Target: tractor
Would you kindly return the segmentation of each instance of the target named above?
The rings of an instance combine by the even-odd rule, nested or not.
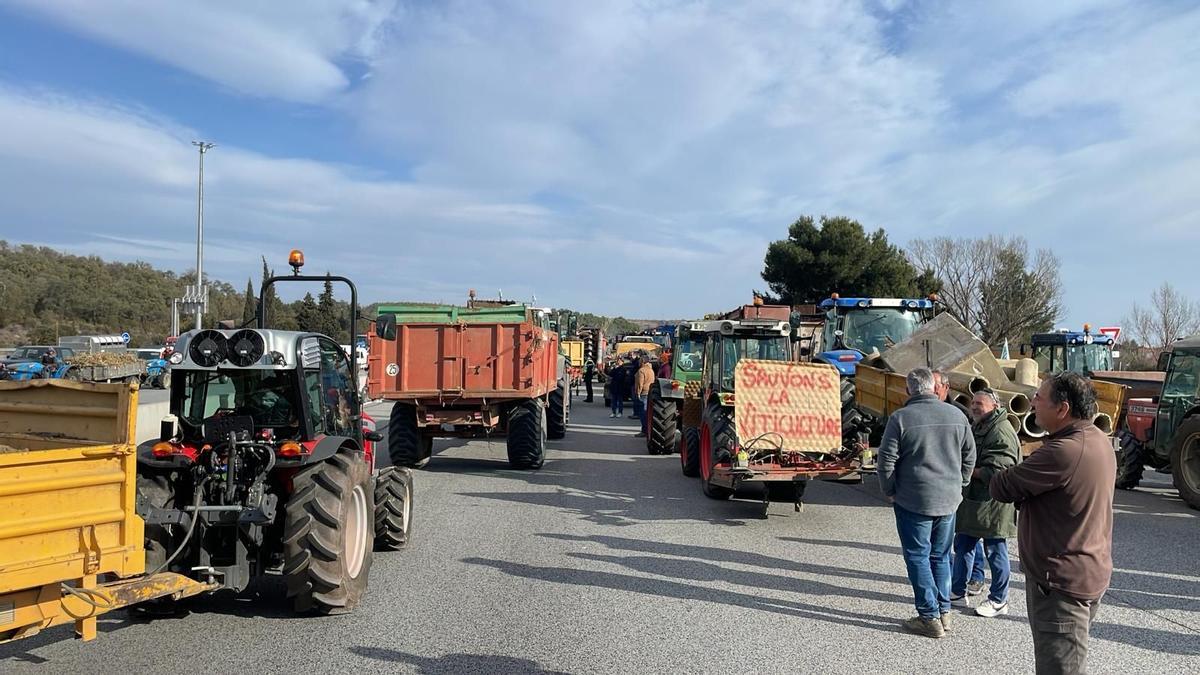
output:
[[[1140,481],[1144,466],[1148,465],[1156,469],[1169,469],[1182,500],[1194,509],[1200,509],[1200,336],[1193,336],[1176,341],[1160,355],[1158,366],[1166,375],[1159,395],[1151,398],[1133,398],[1129,402],[1125,426],[1121,432],[1116,487],[1120,489],[1133,489]]]
[[[653,455],[670,454],[683,446],[683,420],[688,417],[693,418],[693,426],[698,426],[700,406],[698,397],[703,360],[704,333],[691,333],[687,324],[682,324],[674,332],[674,346],[670,353],[670,376],[666,378],[657,378],[651,387],[647,402],[647,422],[646,437],[648,453]]]
[[[196,329],[179,336],[171,361],[170,414],[162,420],[160,439],[139,445],[136,509],[144,521],[147,572],[174,572],[215,587],[241,592],[257,577],[281,575],[295,611],[334,614],[352,611],[365,593],[374,548],[402,548],[409,540],[412,512],[412,474],[406,469],[373,470],[375,443],[383,439],[362,409],[355,349],[348,356],[335,339],[321,334],[268,329],[267,307],[260,300],[256,327],[230,330]],[[294,250],[288,258],[294,275],[265,279],[260,296],[265,298],[273,285],[284,282],[344,283],[351,290],[350,332],[356,334],[358,310],[356,286],[344,276],[302,276],[303,254]]]
[[[855,405],[854,377],[859,363],[865,358],[883,353],[892,346],[906,339],[925,323],[933,318],[936,310],[936,296],[925,299],[867,298],[842,298],[835,293],[817,305],[826,317],[819,335],[813,337],[811,350],[813,361],[826,363],[835,367],[841,376],[841,396],[843,412],[843,426],[848,429],[858,426],[860,417]]]
[[[737,443],[733,414],[735,402],[734,370],[738,362],[745,358],[772,361],[792,361],[791,326],[788,322],[768,319],[733,320],[725,319],[689,323],[687,332],[689,339],[702,343],[701,369],[696,400],[699,410],[698,420],[684,413],[680,446],[681,467],[685,476],[700,476],[704,493],[715,499],[727,499],[734,491],[710,483],[713,468]]]
[[[1108,335],[1092,335],[1089,324],[1085,324],[1083,332],[1061,329],[1055,332],[1033,334],[1031,338],[1032,358],[1037,362],[1039,373],[1053,374],[1064,371],[1076,372],[1090,377],[1093,372],[1113,371],[1113,356],[1114,338]],[[1024,344],[1020,353],[1025,354]]]

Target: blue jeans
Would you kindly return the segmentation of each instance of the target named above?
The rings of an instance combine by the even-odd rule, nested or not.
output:
[[[611,387],[609,392],[611,411],[613,414],[622,415],[624,411],[623,400],[623,396],[617,392],[616,388]]]
[[[987,561],[991,570],[992,578],[988,598],[997,603],[1006,603],[1010,578],[1010,565],[1006,540],[1002,538],[992,538],[982,539],[964,534],[957,534],[954,539],[954,556],[952,590],[953,595],[961,595],[965,593],[968,568],[980,560],[977,549],[981,541],[986,554]]]
[[[984,560],[985,556],[983,541],[981,538],[977,543],[974,552],[974,562],[971,568],[970,581],[981,582],[985,580]],[[953,583],[952,585],[952,593],[953,591]]]
[[[898,533],[910,583],[913,587],[916,610],[921,618],[935,619],[951,611],[950,598],[951,572],[951,545],[954,527],[954,513],[943,516],[929,516],[909,511],[895,503],[894,508]]]
[[[645,427],[645,422],[646,404],[649,397],[634,395],[632,401],[633,411],[639,422],[640,426]]]

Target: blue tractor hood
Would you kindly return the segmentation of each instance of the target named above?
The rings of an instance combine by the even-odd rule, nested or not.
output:
[[[862,360],[864,355],[859,351],[851,349],[841,349],[822,352],[816,355],[815,360],[825,362],[834,366],[839,372],[840,376],[855,376],[857,365]]]

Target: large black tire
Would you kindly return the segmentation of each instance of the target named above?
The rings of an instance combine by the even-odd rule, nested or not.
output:
[[[136,481],[136,506],[139,514],[144,514],[146,508],[172,509],[178,507],[169,473],[153,470],[139,466]],[[144,539],[146,572],[152,573],[163,570],[167,557],[173,553],[179,544],[165,525],[146,523],[144,530]]]
[[[293,478],[293,491],[286,504],[284,526],[284,574],[288,594],[297,612],[313,611],[324,614],[345,613],[354,609],[364,594],[371,565],[374,534],[374,505],[371,472],[361,453],[350,449],[341,449],[330,459],[303,468]]]
[[[688,477],[699,477],[699,454],[700,450],[699,429],[695,427],[689,427],[684,429],[680,442],[680,458],[682,474]]]
[[[509,410],[507,436],[507,451],[511,468],[536,470],[541,468],[544,462],[546,434],[546,412],[540,401],[535,398],[514,404]]]
[[[1170,463],[1174,486],[1179,492],[1180,498],[1193,509],[1200,509],[1200,416],[1195,416],[1184,420],[1175,432],[1170,457]]]
[[[80,382],[83,379],[81,371],[77,368],[71,367],[64,373],[63,378],[64,380]]]
[[[1132,490],[1138,486],[1143,476],[1145,447],[1129,431],[1122,431],[1119,435],[1119,447],[1116,458],[1117,469],[1115,487],[1124,490]]]
[[[569,392],[565,384],[561,384],[556,389],[550,392],[546,415],[547,421],[546,435],[548,439],[557,440],[565,437],[569,419]]]
[[[652,455],[664,454],[671,454],[676,443],[677,414],[678,410],[676,402],[672,399],[662,398],[659,384],[655,382],[651,387],[647,402],[648,427],[646,436],[648,453]]]
[[[375,476],[374,502],[375,550],[397,550],[405,547],[411,539],[412,534],[413,492],[413,474],[409,468],[386,467]]]
[[[388,423],[387,439],[388,443],[388,452],[392,465],[402,467],[421,468],[429,463],[432,453],[433,438],[424,435],[417,424],[416,409],[412,404],[397,402],[393,407]]]
[[[707,429],[708,435],[701,434],[701,442],[704,449],[700,454],[702,492],[711,499],[726,500],[733,496],[734,491],[726,487],[712,484],[710,480],[714,466],[728,457],[730,451],[737,446],[737,440],[732,411],[715,403],[710,403],[705,410],[703,427]]]

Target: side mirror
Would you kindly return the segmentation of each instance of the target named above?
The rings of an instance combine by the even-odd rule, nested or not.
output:
[[[364,433],[363,435],[365,440],[373,442],[381,442],[384,438],[383,434],[377,431],[371,431],[364,429]]]
[[[378,337],[384,340],[391,341],[396,341],[397,329],[396,318],[394,314],[381,314],[376,320],[375,332]]]
[[[1169,352],[1163,352],[1159,354],[1156,369],[1161,372],[1166,372],[1168,369],[1171,353]]]

